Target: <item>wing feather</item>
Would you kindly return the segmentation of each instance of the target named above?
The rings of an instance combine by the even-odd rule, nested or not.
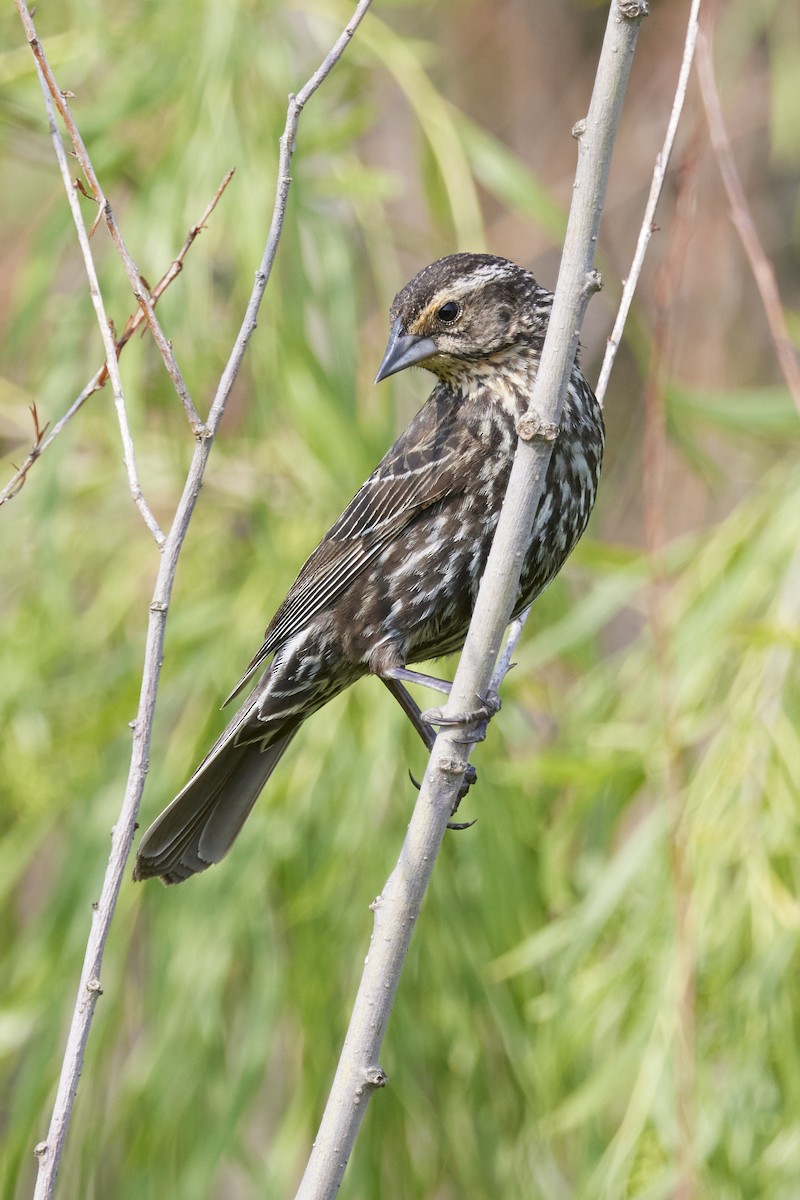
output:
[[[265,633],[265,641],[228,700],[235,696],[280,645],[299,632],[308,621],[333,602],[393,539],[423,511],[446,496],[459,493],[464,487],[459,465],[474,435],[459,421],[453,394],[440,385],[401,435],[305,563]]]

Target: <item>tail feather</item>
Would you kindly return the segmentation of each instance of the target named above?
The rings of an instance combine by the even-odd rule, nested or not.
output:
[[[234,730],[229,727],[183,789],[144,834],[138,849],[134,872],[135,881],[159,875],[166,884],[180,882],[220,861],[231,847],[268,779],[298,728],[300,722],[280,725],[273,739],[265,745],[263,740],[236,742]]]

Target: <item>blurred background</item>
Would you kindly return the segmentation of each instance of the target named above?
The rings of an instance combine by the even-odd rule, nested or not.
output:
[[[381,1061],[390,1085],[372,1100],[341,1195],[426,1200],[634,1197],[797,1197],[800,1174],[800,674],[798,670],[800,421],[780,373],[753,278],[731,223],[694,78],[647,265],[606,401],[609,450],[596,516],[565,571],[535,606],[463,813],[478,825],[446,840],[409,957]],[[338,68],[302,116],[286,228],[257,329],[213,453],[177,575],[141,823],[147,824],[176,791],[225,720],[219,708],[303,560],[428,392],[431,381],[418,372],[373,388],[392,296],[422,264],[460,248],[514,257],[554,286],[576,156],[570,128],[586,111],[608,6],[588,0],[377,2]],[[293,1195],[327,1095],[371,930],[369,907],[397,856],[425,758],[402,714],[378,682],[366,680],[312,719],[297,738],[225,864],[178,889],[124,882],[58,1194],[88,1200],[236,1200]],[[31,1195],[35,1143],[45,1136],[87,933],[125,783],[157,552],[129,497],[110,389],[93,396],[1,513],[0,937],[0,1198]],[[333,0],[43,2],[35,14],[40,35],[140,269],[152,284],[164,272],[230,165],[237,175],[158,309],[198,408],[205,413],[242,316],[268,227],[287,92],[305,82],[351,12]],[[22,27],[7,5],[0,44],[0,442],[3,485],[29,449],[33,400],[42,422],[58,419],[104,358]],[[793,5],[732,0],[720,6],[714,59],[735,155],[764,249],[774,265],[794,340],[800,340],[800,16]],[[656,3],[641,33],[611,175],[598,259],[606,282],[584,326],[583,370],[594,381],[631,256],[678,73],[689,2]],[[169,523],[193,448],[184,417],[149,339],[135,338],[121,359],[143,488],[163,525]],[[107,303],[119,331],[133,305],[120,264],[101,228],[93,241]]]

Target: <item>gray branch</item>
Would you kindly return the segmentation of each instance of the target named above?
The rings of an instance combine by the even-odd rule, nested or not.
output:
[[[630,270],[626,278],[622,296],[612,331],[609,337],[595,393],[602,408],[614,362],[650,241],[655,229],[654,217],[663,186],[683,108],[698,35],[700,0],[692,0],[684,44],[684,51],[673,103],[662,148],[656,159],[651,185]]]
[[[574,193],[551,319],[529,412],[520,423],[520,439],[502,511],[468,635],[445,710],[445,717],[474,709],[477,698],[488,693],[503,634],[517,598],[522,559],[542,492],[581,325],[590,296],[600,285],[594,258],[614,139],[641,20],[647,15],[647,4],[614,0],[611,7],[588,117],[573,130],[579,149]],[[397,865],[373,905],[374,926],[367,959],[331,1092],[296,1200],[333,1200],[338,1191],[370,1095],[387,1081],[378,1059],[410,939],[472,748],[463,729],[443,729],[437,737]]]

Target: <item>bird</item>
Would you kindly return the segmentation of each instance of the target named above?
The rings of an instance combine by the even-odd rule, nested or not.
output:
[[[463,646],[508,482],[517,443],[517,424],[529,406],[554,298],[528,270],[507,259],[488,254],[455,253],[424,267],[396,296],[390,308],[390,335],[375,383],[417,365],[436,376],[434,390],[308,558],[268,626],[262,643],[228,701],[256,679],[251,691],[182,790],[142,836],[133,870],[136,881],[158,876],[167,884],[180,882],[220,861],[230,848],[278,762],[304,721],[349,685],[371,674],[385,682],[430,748],[435,734],[404,685],[429,679],[408,667],[450,654]],[[575,356],[545,482],[524,557],[514,615],[520,614],[556,575],[586,528],[596,498],[604,446],[603,414]]]

